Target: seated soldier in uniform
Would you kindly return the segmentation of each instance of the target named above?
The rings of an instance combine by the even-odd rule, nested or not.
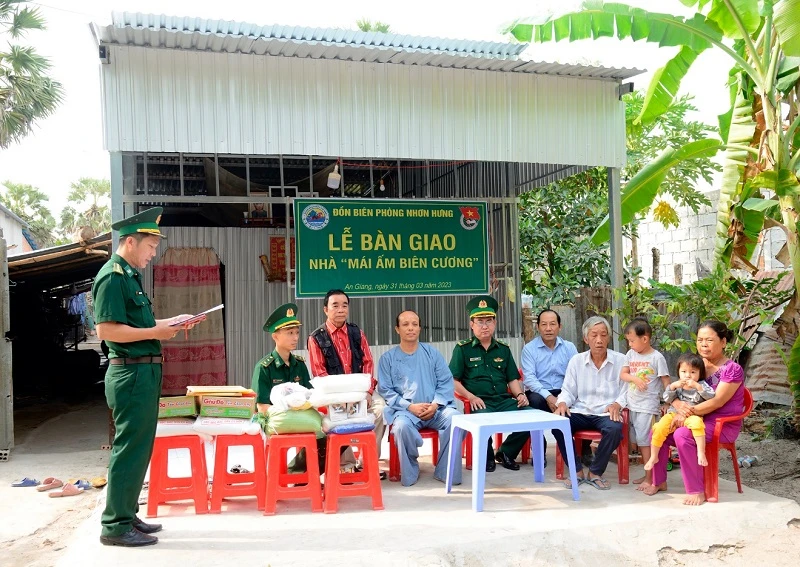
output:
[[[460,341],[455,347],[449,366],[455,380],[455,392],[468,400],[472,413],[514,411],[522,409],[531,409],[527,398],[522,390],[517,367],[507,343],[495,339],[497,301],[490,296],[477,296],[467,303],[466,309],[469,314],[473,337]],[[486,472],[493,472],[496,467],[495,461],[501,463],[504,468],[511,470],[519,470],[516,458],[529,437],[529,432],[516,432],[509,435],[495,455],[490,437],[487,450]]]

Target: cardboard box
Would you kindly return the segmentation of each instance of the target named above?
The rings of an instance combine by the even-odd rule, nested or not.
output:
[[[205,395],[200,397],[200,416],[209,417],[221,417],[249,419],[255,412],[255,398],[249,397],[231,397],[209,396]]]
[[[197,415],[196,400],[194,396],[176,396],[174,397],[161,397],[159,400],[159,409],[158,418],[179,417],[185,416],[190,417]]]

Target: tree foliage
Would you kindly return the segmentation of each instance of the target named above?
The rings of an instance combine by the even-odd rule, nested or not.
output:
[[[720,128],[725,154],[717,220],[717,260],[720,265],[756,270],[749,260],[758,235],[765,226],[782,228],[786,235],[787,247],[777,257],[794,272],[794,295],[778,322],[778,332],[797,334],[790,366],[796,371],[800,341],[800,202],[800,5],[800,0],[680,0],[683,4],[698,11],[690,18],[651,12],[621,4],[593,0],[585,3],[579,11],[537,21],[518,21],[510,26],[509,32],[522,41],[578,40],[611,37],[656,43],[660,46],[679,47],[679,52],[654,74],[638,121],[645,123],[662,114],[678,93],[683,79],[698,56],[706,49],[713,48],[726,54],[733,65],[729,74],[730,110],[720,117]],[[648,182],[679,164],[678,160],[662,159],[660,163],[632,179],[625,189],[646,191]],[[800,425],[800,373],[789,371],[789,381],[794,395],[796,422]]]
[[[39,248],[45,248],[53,245],[57,242],[54,232],[56,225],[55,219],[45,204],[48,200],[47,195],[37,188],[27,184],[22,184],[7,181],[3,183],[6,191],[0,192],[0,202],[30,225],[30,232]]]
[[[606,169],[593,168],[547,187],[523,194],[520,199],[520,253],[522,269],[523,291],[532,294],[537,307],[561,303],[571,303],[580,287],[606,284],[610,282],[610,263],[608,247],[593,244],[590,238],[603,223],[608,213]],[[645,94],[640,90],[625,96],[627,118],[626,125],[627,163],[622,172],[622,178],[632,178],[666,149],[678,147],[687,142],[702,140],[708,132],[716,131],[714,127],[686,118],[687,113],[694,111],[690,96],[680,97],[661,117],[647,124],[634,123],[644,103]],[[653,192],[659,198],[653,211],[654,217],[666,225],[679,223],[678,216],[667,196],[676,204],[697,211],[701,205],[710,203],[695,187],[701,179],[709,183],[714,172],[721,168],[706,156],[684,162],[653,186]],[[629,222],[634,222],[626,231],[635,230],[635,217],[631,214]],[[646,208],[635,211],[641,216],[648,212]]]
[[[393,33],[391,31],[390,24],[379,21],[372,22],[369,18],[362,18],[356,21],[356,25],[360,31],[365,32]]]
[[[6,148],[13,143],[18,142],[30,132],[35,122],[52,114],[62,99],[63,91],[61,84],[49,78],[50,62],[33,48],[12,43],[24,37],[28,31],[45,29],[45,22],[37,9],[24,6],[26,2],[19,0],[0,0],[0,33],[11,40],[0,53],[0,148]]]
[[[82,227],[90,227],[96,235],[110,231],[111,222],[110,201],[110,181],[102,179],[82,178],[72,184],[68,196],[69,203],[61,212],[59,227],[64,235],[69,236]]]

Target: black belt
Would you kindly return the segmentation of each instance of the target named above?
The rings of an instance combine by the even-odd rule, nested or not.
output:
[[[161,356],[144,356],[146,357],[130,358],[113,358],[109,359],[109,365],[120,365],[143,364],[161,364],[163,357]]]

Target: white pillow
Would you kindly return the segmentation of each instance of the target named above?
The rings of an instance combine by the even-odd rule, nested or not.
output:
[[[319,408],[334,404],[338,404],[355,403],[366,399],[366,392],[320,393],[315,388],[311,390],[311,394],[309,401],[313,407]]]
[[[371,383],[371,375],[366,373],[359,373],[357,374],[352,374],[332,375],[312,378],[311,382],[315,390],[323,394],[332,393],[366,392],[370,389]]]

